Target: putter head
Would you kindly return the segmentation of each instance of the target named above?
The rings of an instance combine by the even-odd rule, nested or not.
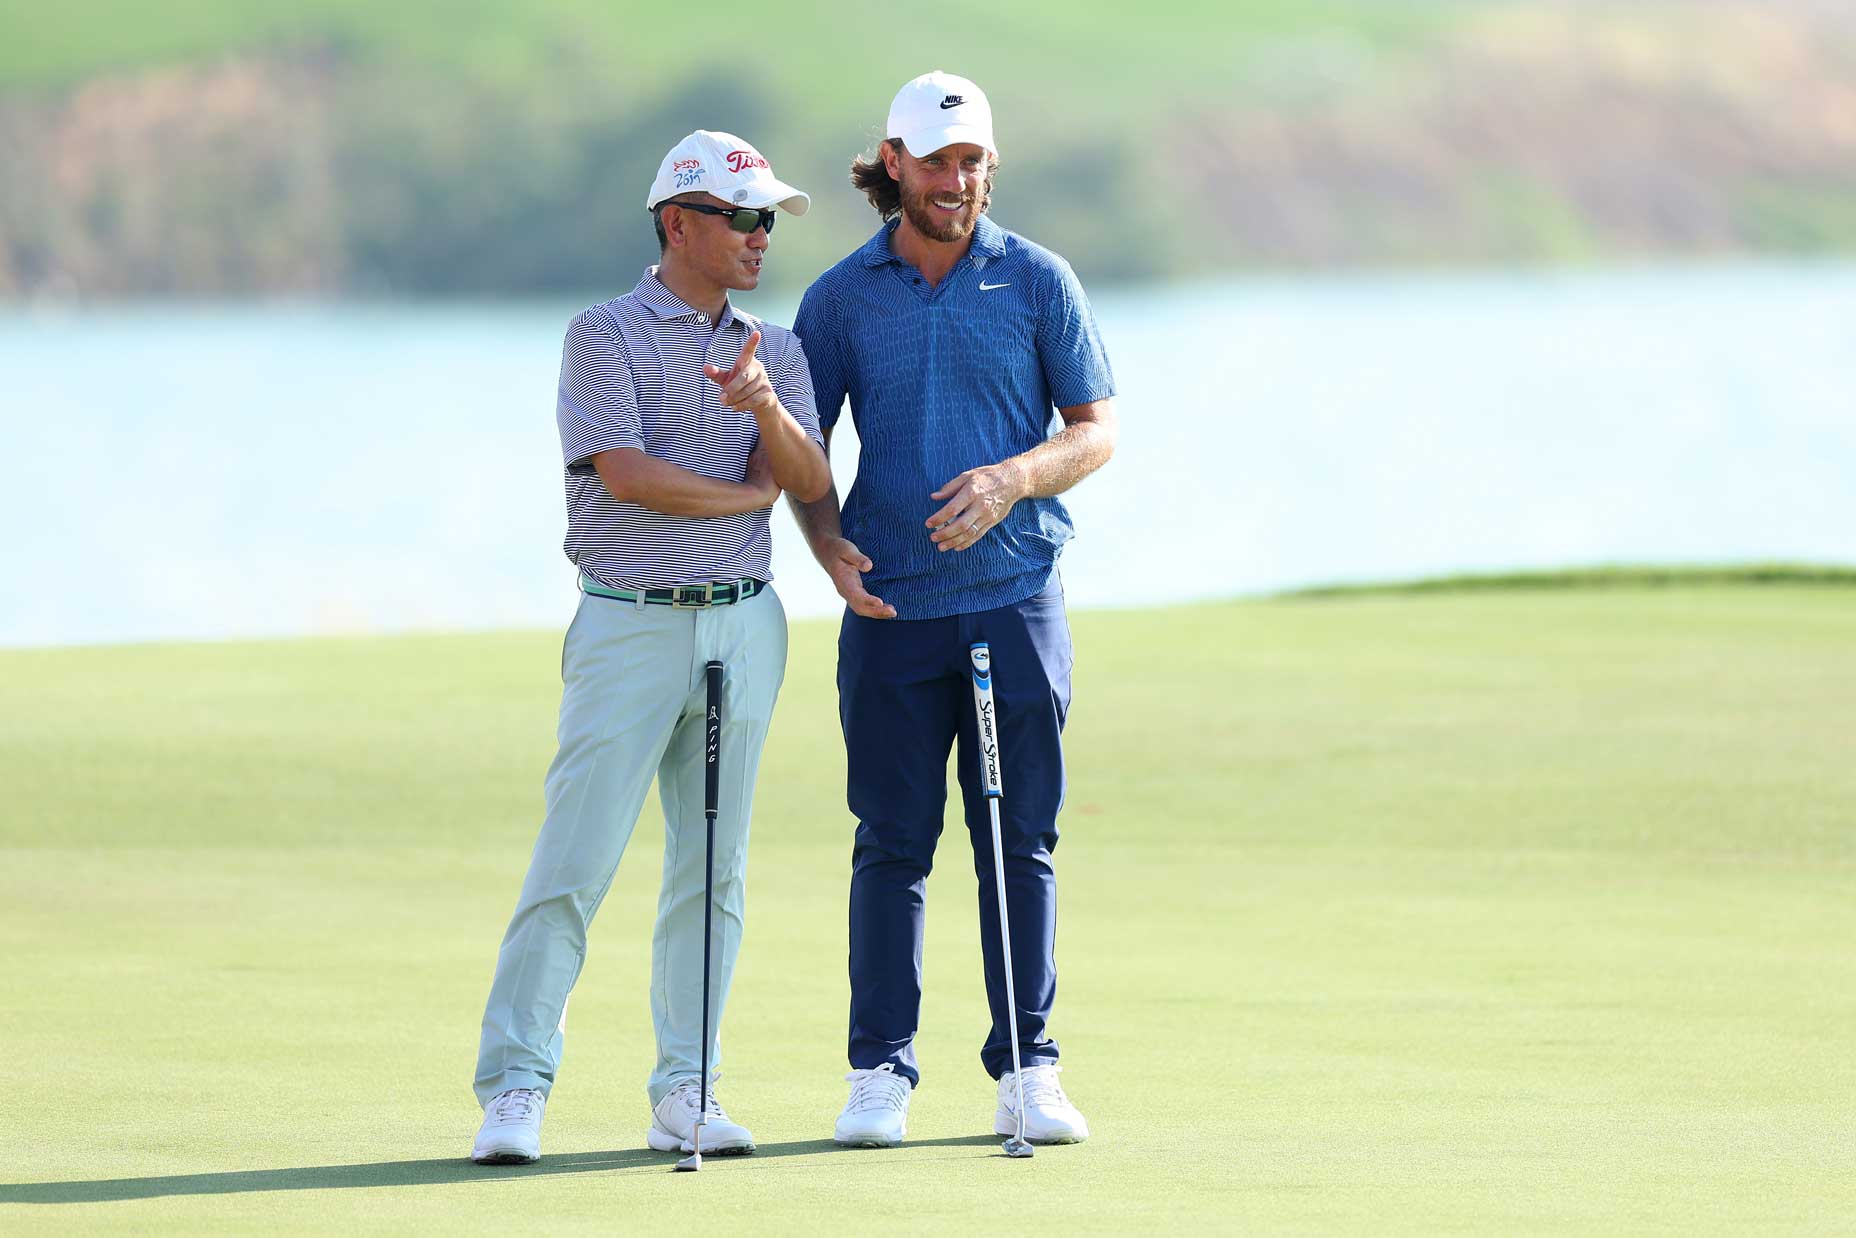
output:
[[[1014,1136],[1004,1141],[1002,1146],[1005,1157],[1017,1159],[1033,1157],[1034,1153],[1033,1147],[1029,1142],[1018,1136]]]
[[[700,1171],[702,1164],[702,1156],[700,1148],[702,1130],[704,1125],[704,1121],[698,1120],[692,1131],[692,1154],[688,1157],[678,1161],[674,1167],[674,1172],[691,1172]]]

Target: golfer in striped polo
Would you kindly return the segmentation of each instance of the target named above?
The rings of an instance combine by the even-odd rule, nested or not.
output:
[[[885,221],[868,242],[822,275],[805,294],[794,327],[806,346],[822,423],[832,427],[847,400],[860,442],[856,480],[840,513],[836,495],[795,507],[814,553],[847,604],[839,642],[838,684],[855,834],[850,892],[850,1094],[833,1132],[841,1145],[888,1146],[904,1139],[909,1098],[920,1077],[914,1046],[920,1015],[925,886],[944,818],[947,759],[959,736],[957,766],[978,883],[984,980],[992,1016],[979,1058],[997,1084],[994,1132],[1015,1133],[1017,1098],[989,817],[979,770],[968,646],[989,642],[1004,789],[1002,834],[1027,1138],[1038,1144],[1085,1140],[1089,1127],[1058,1082],[1058,1043],[1047,1033],[1055,998],[1056,880],[1052,860],[1065,781],[1061,734],[1071,696],[1072,651],[1056,560],[1072,529],[1060,495],[1110,459],[1116,435],[1113,378],[1084,290],[1063,258],[997,225],[986,215],[997,157],[989,102],[974,82],[937,71],[909,81],[895,97],[877,158],[853,162],[851,177]]]
[[[699,1108],[704,940],[704,666],[712,658],[726,665],[714,882],[715,1028],[720,1025],[743,928],[743,884],[753,787],[767,725],[783,678],[787,641],[784,611],[770,586],[769,510],[781,491],[816,500],[830,485],[805,357],[793,333],[734,309],[727,293],[756,288],[778,209],[803,215],[810,198],[778,180],[755,148],[728,133],[696,131],[666,155],[647,199],[663,255],[631,292],[581,313],[566,333],[556,415],[564,453],[568,524],[565,552],[578,569],[583,596],[564,642],[558,752],[545,778],[546,814],[498,961],[483,1020],[475,1091],[486,1112],[472,1155],[485,1164],[536,1161],[541,1119],[561,1058],[566,1000],[584,964],[588,926],[606,893],[654,774],[659,782],[667,842],[654,931],[650,1001],[658,1056],[646,1086],[653,1110],[646,1141],[658,1151],[687,1151]],[[747,1153],[755,1146],[747,1129],[729,1119],[711,1090],[702,1151]],[[709,1045],[709,1062],[721,1062],[718,1032]]]

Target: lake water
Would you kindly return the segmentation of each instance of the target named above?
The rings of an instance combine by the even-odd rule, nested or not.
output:
[[[1630,561],[1691,562],[1762,559],[1856,562],[1856,265],[1651,268],[1620,272],[1251,279],[1098,296],[1097,309],[1117,373],[1123,429],[1117,458],[1068,497],[1079,530],[1062,563],[1073,606],[1136,605],[1455,571]],[[575,602],[572,573],[559,551],[564,518],[552,404],[561,334],[577,304],[447,306],[164,307],[0,312],[0,645],[420,629],[563,625]],[[793,616],[833,615],[840,607],[782,508],[775,511],[775,576]],[[856,464],[847,418],[834,461],[843,490]],[[786,323],[793,303],[759,296],[742,304]]]

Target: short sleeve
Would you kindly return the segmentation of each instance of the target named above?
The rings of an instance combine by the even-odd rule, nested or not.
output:
[[[1060,408],[1075,407],[1115,395],[1112,373],[1093,313],[1083,289],[1070,266],[1059,258],[1053,271],[1051,294],[1046,299],[1036,338],[1038,355],[1054,406]]]
[[[794,418],[809,437],[822,448],[824,444],[815,401],[813,384],[806,352],[799,340],[793,337],[780,362],[769,371],[769,379],[781,404]]]
[[[830,429],[839,418],[848,388],[848,376],[843,361],[842,337],[837,328],[837,308],[829,291],[821,280],[814,283],[804,295],[792,328],[802,343],[802,353],[808,367],[817,425]]]
[[[598,309],[585,311],[571,323],[564,344],[557,398],[557,421],[565,463],[570,471],[585,471],[592,468],[590,457],[599,452],[622,448],[643,449],[640,416],[631,377],[630,360],[623,341]]]

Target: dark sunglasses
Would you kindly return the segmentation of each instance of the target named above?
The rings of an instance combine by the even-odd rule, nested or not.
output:
[[[665,206],[673,206],[701,213],[726,217],[729,221],[730,228],[739,233],[748,234],[760,228],[770,235],[774,227],[777,211],[772,208],[763,209],[749,208],[724,208],[702,203],[668,202],[660,205],[660,210]]]

